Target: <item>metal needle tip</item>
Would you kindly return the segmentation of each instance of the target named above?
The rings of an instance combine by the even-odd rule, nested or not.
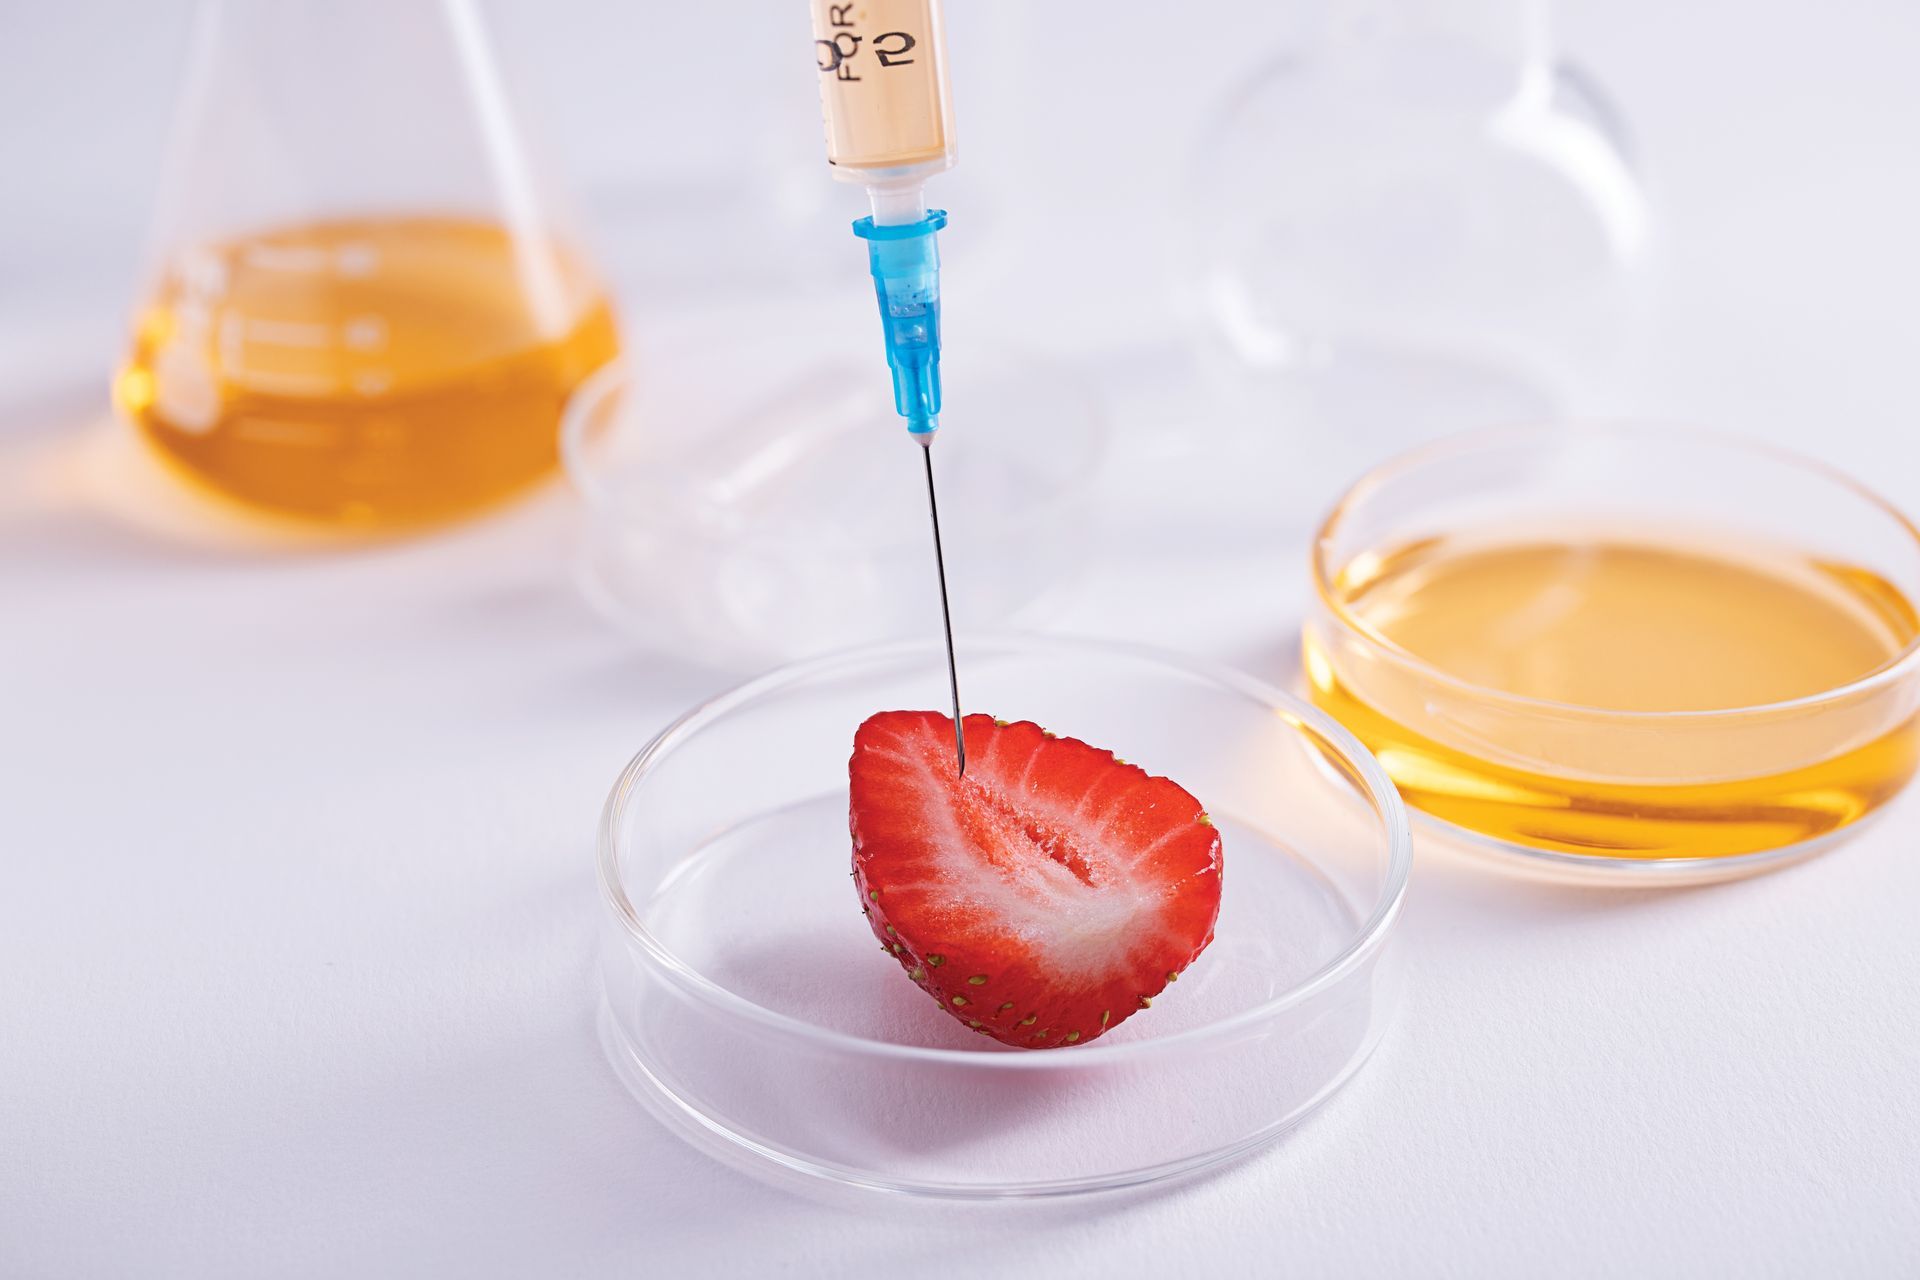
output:
[[[957,762],[959,775],[965,777],[966,756],[953,636],[931,456],[932,432],[919,436],[925,462],[925,469],[948,664]]]

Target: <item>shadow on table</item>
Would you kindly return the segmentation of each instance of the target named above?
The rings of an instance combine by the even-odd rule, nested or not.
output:
[[[0,410],[0,527],[14,528],[70,561],[107,567],[244,565],[275,561],[302,562],[346,555],[374,556],[493,536],[527,523],[541,525],[566,489],[556,476],[469,520],[423,529],[373,533],[330,530],[250,510],[177,474],[106,408],[94,390],[69,389]]]

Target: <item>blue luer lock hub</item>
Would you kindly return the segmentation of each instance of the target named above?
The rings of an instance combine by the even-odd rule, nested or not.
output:
[[[885,337],[887,361],[891,370],[897,411],[907,420],[908,431],[923,440],[938,429],[941,405],[939,260],[936,233],[947,224],[946,210],[930,210],[916,222],[880,225],[867,216],[852,223],[855,234],[866,241]]]

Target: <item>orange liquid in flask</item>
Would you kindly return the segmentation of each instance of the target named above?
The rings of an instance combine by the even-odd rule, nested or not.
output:
[[[1531,847],[1614,857],[1697,857],[1757,852],[1822,835],[1866,815],[1895,794],[1916,771],[1916,724],[1896,689],[1778,713],[1738,710],[1818,696],[1897,661],[1920,634],[1915,605],[1879,575],[1768,547],[1602,537],[1591,540],[1425,541],[1357,556],[1335,577],[1330,594],[1338,611],[1416,662],[1397,662],[1321,623],[1307,631],[1306,663],[1313,699],[1347,725],[1382,761],[1410,804],[1470,830]],[[1734,711],[1729,716],[1659,722],[1606,713]],[[1472,692],[1476,687],[1555,705],[1522,712]]]
[[[520,491],[555,468],[560,412],[577,384],[618,352],[616,326],[604,296],[577,261],[544,244],[527,244],[491,222],[425,217],[331,221],[286,229],[194,250],[177,261],[139,319],[131,355],[116,384],[116,401],[163,457],[198,483],[250,506],[331,526],[381,528],[447,519],[482,508]]]

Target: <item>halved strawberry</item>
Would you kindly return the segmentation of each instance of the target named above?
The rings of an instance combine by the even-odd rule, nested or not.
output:
[[[1048,1048],[1089,1042],[1146,1005],[1211,942],[1221,893],[1221,840],[1199,803],[1181,787],[1075,739],[1055,737],[1031,722],[1003,723],[981,714],[964,717],[967,774],[957,776],[952,720],[935,712],[891,711],[872,716],[857,731],[850,767],[854,878],[872,929],[890,954],[954,1017],[1008,1045]]]

